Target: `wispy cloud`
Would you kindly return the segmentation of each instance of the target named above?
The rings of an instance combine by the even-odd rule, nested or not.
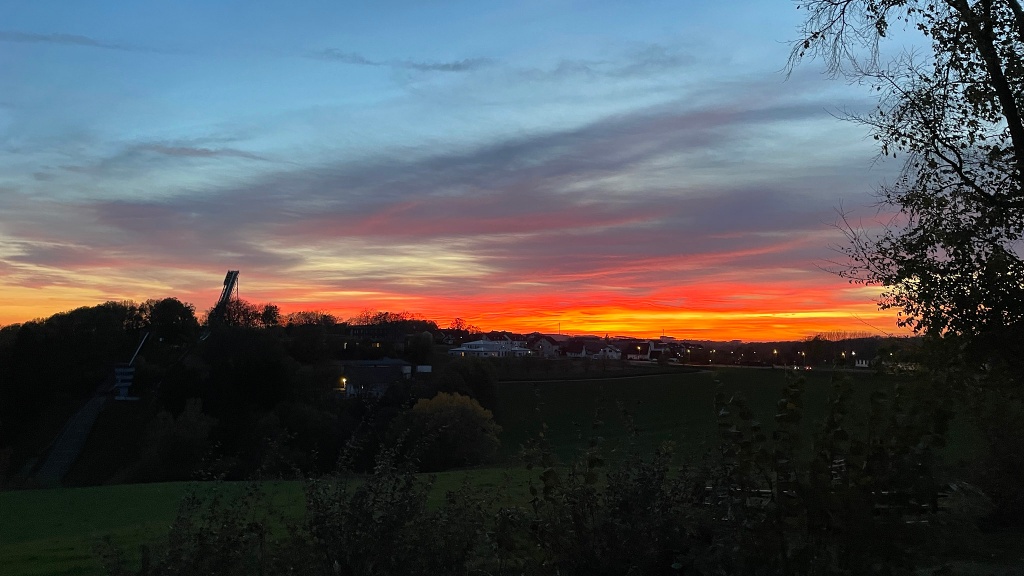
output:
[[[186,162],[245,160],[261,162],[271,162],[266,156],[234,147],[209,147],[186,142],[133,142],[122,146],[110,154],[99,158],[89,164],[65,164],[60,166],[61,170],[71,173],[97,176],[128,175],[144,174],[157,166],[168,165],[169,170]]]
[[[627,53],[622,61],[608,70],[608,74],[614,76],[637,76],[676,70],[695,64],[697,60],[693,55],[678,48],[655,43],[644,46]]]
[[[354,65],[378,67],[387,67],[423,71],[450,72],[467,72],[493,65],[495,61],[488,58],[471,58],[449,61],[420,61],[409,59],[373,60],[361,54],[331,48],[311,53],[311,57],[322,60]]]
[[[348,64],[371,66],[384,66],[385,62],[371,60],[360,54],[351,52],[347,52],[336,49],[325,49],[320,51],[311,53],[310,56],[314,58]]]
[[[405,68],[423,71],[462,72],[470,71],[490,66],[496,62],[492,59],[486,58],[468,58],[454,61],[442,62],[425,62],[409,60],[394,61],[391,65],[401,68]]]
[[[133,147],[134,151],[149,152],[174,157],[197,158],[216,158],[220,157],[237,158],[242,158],[254,160],[267,160],[263,156],[243,150],[231,148],[211,148],[150,143],[145,143]]]
[[[72,46],[79,46],[103,49],[127,51],[152,51],[142,47],[125,45],[101,41],[88,36],[63,33],[35,33],[19,31],[0,31],[0,42],[23,43],[52,44]]]
[[[546,67],[522,67],[518,69],[518,75],[535,80],[552,79],[567,79],[579,77],[604,77],[618,79],[645,78],[682,70],[695,64],[697,60],[692,54],[683,50],[678,47],[655,43],[651,43],[624,51],[620,54],[604,59],[562,59],[552,66]]]

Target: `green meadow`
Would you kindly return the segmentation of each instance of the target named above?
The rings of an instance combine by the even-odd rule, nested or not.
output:
[[[107,538],[132,555],[142,545],[160,545],[173,522],[181,499],[192,491],[207,495],[219,490],[229,497],[245,489],[248,483],[186,483],[182,482],[0,492],[0,574],[7,576],[63,576],[104,574],[94,547]],[[500,494],[499,504],[519,504],[528,498],[527,483],[531,473],[521,468],[495,468],[452,471],[435,474],[428,505],[438,505],[447,492],[454,491],[466,482],[489,493]],[[304,505],[304,484],[299,481],[273,481],[259,483],[274,511],[273,518],[300,518]]]
[[[568,462],[594,437],[600,437],[607,458],[614,459],[633,443],[646,451],[666,441],[674,442],[678,464],[698,460],[717,446],[714,398],[718,389],[727,395],[741,394],[768,429],[772,426],[775,407],[789,376],[781,369],[723,368],[708,371],[680,369],[675,372],[617,378],[499,383],[500,419],[505,465],[488,468],[438,473],[430,498],[436,501],[465,482],[499,495],[509,503],[525,502],[531,473],[515,462],[521,446],[537,438],[543,427],[545,439],[562,462]],[[137,549],[140,544],[158,542],[172,522],[180,499],[189,491],[236,490],[239,485],[168,483],[2,492],[0,496],[0,570],[6,576],[102,574],[102,567],[92,552],[96,543],[106,536],[127,549]],[[811,433],[822,416],[832,385],[833,373],[812,371],[799,373],[806,379],[804,428]],[[262,486],[280,516],[299,516],[303,505],[302,482],[267,482]],[[896,379],[866,372],[841,374],[851,379],[864,406],[871,391],[879,388],[890,390]],[[953,426],[947,459],[968,457],[973,443],[965,426]]]
[[[0,563],[3,567],[3,573],[12,575],[101,574],[101,567],[92,550],[93,546],[108,534],[118,543],[130,547],[149,542],[166,530],[174,516],[180,499],[185,492],[186,484],[171,483],[62,489],[13,491],[0,493]]]
[[[717,367],[713,370],[694,371],[684,368],[675,373],[660,373],[643,376],[600,378],[589,380],[553,380],[538,382],[504,382],[499,388],[500,410],[497,416],[503,428],[503,449],[510,458],[546,425],[545,436],[555,453],[562,459],[571,459],[593,437],[600,437],[606,452],[611,456],[623,450],[632,442],[649,449],[667,441],[673,443],[678,462],[694,461],[719,446],[714,399],[718,391],[728,396],[741,395],[767,430],[773,429],[776,406],[788,381],[798,377],[805,380],[803,429],[808,438],[815,432],[824,416],[828,399],[834,388],[834,379],[846,378],[853,384],[855,410],[859,408],[866,415],[870,394],[877,389],[891,394],[900,377],[865,371],[836,372],[821,370],[793,372],[778,368]],[[952,461],[970,457],[971,447],[976,444],[965,423],[954,421],[945,456]]]

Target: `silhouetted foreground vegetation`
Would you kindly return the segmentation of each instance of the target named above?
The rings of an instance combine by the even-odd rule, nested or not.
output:
[[[1021,403],[1020,391],[1024,381],[1024,254],[1020,249],[1024,234],[1024,90],[1024,6],[1017,0],[941,1],[799,0],[805,18],[791,52],[790,67],[807,58],[821,58],[829,72],[870,87],[878,97],[874,111],[847,116],[870,132],[882,156],[903,159],[900,176],[878,188],[879,209],[898,215],[884,226],[864,230],[840,216],[839,224],[848,240],[833,271],[855,284],[880,287],[879,308],[898,310],[898,322],[925,336],[929,371],[944,393],[958,392],[962,407],[975,414],[991,450],[979,464],[988,492],[997,499],[1003,520],[1019,522],[1024,509]],[[880,45],[895,38],[907,44],[897,52]]]
[[[296,518],[280,518],[256,485],[235,498],[187,496],[164,544],[144,550],[137,562],[112,544],[101,547],[109,574],[616,574],[909,574],[924,568],[951,573],[945,563],[965,552],[960,548],[945,549],[956,539],[969,542],[992,505],[975,489],[942,481],[934,451],[940,446],[948,412],[923,408],[930,390],[903,389],[890,396],[877,392],[859,424],[849,384],[837,384],[829,399],[829,415],[810,439],[802,435],[803,383],[794,378],[779,401],[774,431],[768,433],[742,398],[718,395],[716,423],[722,435],[714,457],[685,467],[672,466],[672,446],[667,443],[650,452],[637,441],[619,458],[608,460],[596,419],[586,448],[571,463],[559,463],[542,432],[524,451],[523,462],[533,471],[524,501],[510,503],[501,491],[479,489],[470,482],[448,492],[440,503],[430,504],[431,477],[416,474],[416,464],[395,449],[381,450],[369,475],[335,474],[307,481],[305,508]]]

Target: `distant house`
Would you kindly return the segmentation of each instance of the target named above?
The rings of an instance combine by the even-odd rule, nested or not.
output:
[[[432,333],[432,335],[435,343],[439,344],[448,345],[454,345],[457,339],[456,335],[446,331],[439,330]]]
[[[434,334],[435,343],[446,345],[457,345],[467,340],[472,337],[471,333],[468,330],[462,329],[449,328],[444,330],[437,330]]]
[[[597,350],[594,345],[590,345],[591,349],[588,353],[588,343],[584,341],[577,341],[579,340],[566,343],[562,348],[564,355],[571,358],[582,358],[587,357]]]
[[[368,345],[375,348],[386,346],[398,351],[404,350],[407,335],[400,325],[394,324],[382,324],[378,325],[349,325],[344,328],[343,335],[346,341],[356,344]],[[349,344],[345,344],[344,348],[348,348]]]
[[[387,358],[376,360],[352,361],[342,363],[344,372],[341,381],[346,397],[357,397],[361,396],[378,397],[382,396],[392,384],[410,378],[412,373],[412,365],[402,360]]]
[[[658,342],[651,341],[649,349],[649,359],[659,359],[663,354],[673,358],[672,345],[665,341],[656,341]]]
[[[482,336],[482,340],[497,342],[504,342],[509,343],[516,347],[522,348],[526,348],[528,344],[528,337],[524,335],[503,331],[492,331]]]
[[[499,340],[495,341],[484,339],[471,342],[467,342],[456,348],[453,348],[448,351],[449,356],[462,357],[516,357],[527,356],[531,354],[530,349],[518,346],[508,339]]]
[[[552,340],[559,345],[563,345],[573,339],[570,336],[562,334],[544,334],[537,332],[529,334],[529,338],[544,336]]]
[[[532,351],[533,355],[546,358],[559,357],[561,345],[553,336],[536,333],[530,335],[527,341],[527,347]]]
[[[621,352],[619,348],[613,345],[609,344],[598,338],[581,338],[566,343],[562,348],[564,354],[568,357],[599,359],[613,359],[617,360],[621,358]]]

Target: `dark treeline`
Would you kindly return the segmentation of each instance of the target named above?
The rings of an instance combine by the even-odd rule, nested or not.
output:
[[[402,358],[414,365],[431,363],[435,324],[403,313],[368,313],[344,323],[323,312],[300,312],[282,316],[276,306],[234,301],[219,319],[202,326],[191,305],[169,298],[141,303],[110,302],[0,329],[0,481],[9,486],[32,486],[31,475],[68,418],[91,397],[111,394],[114,366],[129,360],[145,334],[149,334],[135,361],[136,373],[132,392],[140,401],[110,403],[98,420],[84,454],[65,482],[73,484],[194,479],[197,473],[236,479],[264,475],[308,475],[335,469],[342,446],[359,445],[364,449],[347,451],[351,467],[370,467],[380,446],[403,435],[395,427],[437,428],[429,405],[413,411],[416,400],[433,398],[439,391],[461,394],[473,403],[457,417],[492,421],[496,382],[492,368],[469,359],[452,362],[444,369],[407,379],[397,378],[382,397],[348,398],[340,388],[346,361]],[[494,450],[476,451],[472,457],[446,454],[445,461],[425,462],[427,467],[474,463],[494,457]],[[425,453],[442,454],[425,446]]]

